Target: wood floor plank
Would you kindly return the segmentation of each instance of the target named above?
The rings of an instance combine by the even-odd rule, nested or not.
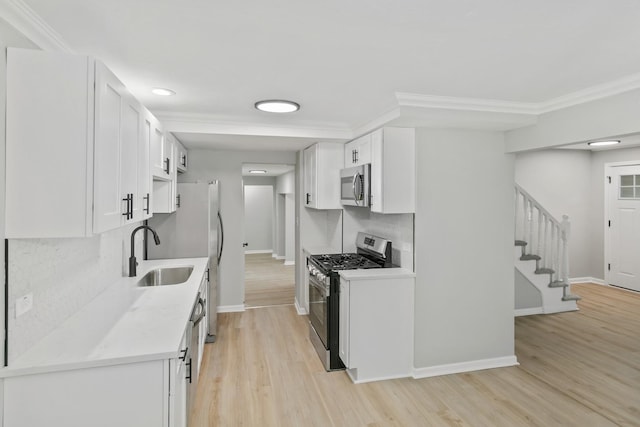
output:
[[[402,379],[353,385],[344,371],[326,373],[308,338],[308,321],[306,316],[298,316],[293,306],[275,306],[219,315],[218,342],[205,346],[205,358],[192,415],[191,427],[228,426],[542,426],[640,426],[640,328],[635,327],[640,320],[640,295],[598,285],[573,285],[573,291],[583,297],[576,312],[515,318],[516,350],[520,366],[422,379]]]
[[[260,307],[278,305],[293,304],[295,296],[295,267],[292,265],[284,265],[284,261],[273,258],[271,253],[264,254],[245,254],[245,306],[250,307]]]

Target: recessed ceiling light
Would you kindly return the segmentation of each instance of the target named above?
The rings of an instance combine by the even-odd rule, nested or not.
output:
[[[599,141],[589,142],[588,145],[591,146],[603,146],[619,144],[622,141],[618,140],[608,140],[606,141]]]
[[[153,94],[161,96],[171,96],[176,94],[176,92],[172,90],[164,88],[153,88],[151,91]]]
[[[294,112],[300,109],[300,105],[294,102],[285,100],[263,100],[255,103],[255,108],[262,111],[276,113],[287,113]]]
[[[265,170],[249,170],[249,173],[254,174],[265,174],[268,172]]]

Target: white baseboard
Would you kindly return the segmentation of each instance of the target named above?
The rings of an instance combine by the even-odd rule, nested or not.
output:
[[[284,265],[288,266],[295,265],[295,261],[286,261],[285,260]]]
[[[411,373],[394,375],[389,376],[377,377],[373,377],[359,380],[355,379],[354,372],[353,374],[354,369],[345,369],[346,373],[354,384],[361,384],[370,382],[390,380],[404,378],[411,378]]]
[[[271,253],[274,251],[270,250],[245,250],[244,254],[262,254]]]
[[[304,307],[300,306],[298,301],[296,297],[294,300],[294,304],[298,315],[307,315],[308,313],[306,309]]]
[[[413,373],[413,378],[418,379],[453,374],[504,367],[515,366],[519,365],[519,364],[515,355],[513,356],[509,356],[465,362],[441,365],[422,368],[414,368]]]
[[[544,314],[543,307],[531,307],[533,308],[529,308],[515,309],[515,317],[526,316],[531,315]]]
[[[604,280],[595,278],[593,277],[579,277],[577,278],[570,278],[569,281],[570,284],[581,283],[592,283],[600,285],[604,285],[607,286],[606,282]]]
[[[283,260],[287,258],[284,256],[276,256],[275,258],[278,260]]]
[[[245,310],[245,305],[243,304],[241,305],[220,306],[217,307],[217,311],[218,313],[239,312],[244,312]]]

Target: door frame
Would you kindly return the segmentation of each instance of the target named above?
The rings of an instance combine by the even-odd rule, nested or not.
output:
[[[632,166],[640,166],[640,160],[634,160],[632,161],[627,161],[604,163],[604,170],[605,187],[604,196],[604,221],[603,225],[604,231],[604,265],[603,263],[605,285],[610,285],[610,272],[608,268],[608,262],[611,258],[611,253],[612,249],[610,228],[608,226],[608,221],[610,218],[610,206],[612,194],[614,190],[608,181],[612,174],[612,169],[617,167]],[[617,189],[615,189],[615,194],[617,194]]]

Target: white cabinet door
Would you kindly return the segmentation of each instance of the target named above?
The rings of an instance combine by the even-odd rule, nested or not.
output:
[[[339,143],[318,143],[306,149],[303,154],[304,162],[304,202],[306,207],[318,209],[343,209],[340,200],[340,171],[343,167],[344,144]]]
[[[169,150],[170,146],[165,140],[165,134],[160,124],[157,120],[153,120],[154,128],[151,143],[151,163],[152,177],[160,179],[169,179],[170,175],[170,154]]]
[[[165,147],[164,151],[167,155],[166,159],[169,166],[169,173],[166,180],[153,180],[153,213],[170,213],[175,212],[178,204],[177,183],[177,164],[173,161],[177,156],[177,146],[175,138],[169,133],[165,133],[163,139]]]
[[[339,320],[339,356],[347,368],[350,368],[349,351],[349,343],[350,339],[349,332],[350,332],[349,325],[349,317],[350,313],[349,306],[350,302],[349,293],[349,282],[342,278],[340,280]]]
[[[120,190],[121,162],[121,139],[123,108],[123,94],[126,90],[123,84],[102,64],[96,62],[95,75],[95,119],[94,172],[94,221],[93,232],[99,233],[119,227],[130,205]]]
[[[371,133],[371,211],[378,213],[415,213],[416,174],[415,169],[415,131],[411,128],[383,128]]]
[[[359,166],[363,164],[371,163],[371,134],[367,134],[356,139],[346,144],[345,143],[344,162],[344,168]]]
[[[178,172],[186,172],[188,168],[188,152],[184,145],[178,141],[177,144],[178,150],[178,154],[176,159],[177,163],[177,168]]]
[[[140,181],[144,179],[142,175],[144,166],[143,161],[144,140],[142,129],[144,121],[144,115],[143,106],[128,92],[123,95],[122,117],[121,122],[121,159],[120,190],[122,197],[130,199],[129,214],[123,216],[123,223],[129,223],[143,220],[143,209],[145,205],[141,192]]]
[[[142,200],[138,196],[138,180],[139,152],[142,135],[143,107],[127,90],[117,77],[102,64],[97,62],[96,67],[95,111],[94,176],[94,234],[107,231],[142,218]]]
[[[142,136],[139,146],[139,178],[138,187],[139,199],[141,203],[141,218],[138,220],[144,220],[150,218],[153,214],[153,207],[152,200],[153,196],[152,185],[153,179],[151,171],[151,148],[154,135],[159,123],[151,113],[145,107],[144,114]]]

